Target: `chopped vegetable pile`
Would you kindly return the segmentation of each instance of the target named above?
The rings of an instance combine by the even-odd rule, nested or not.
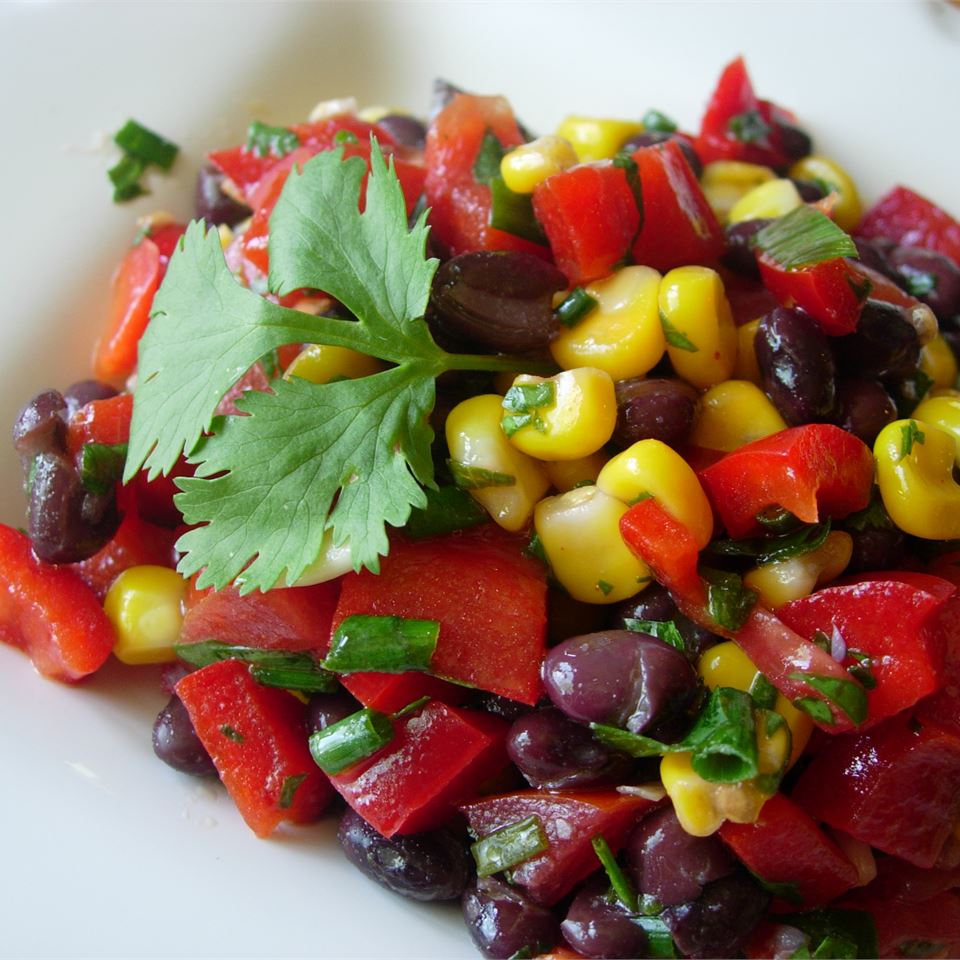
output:
[[[195,222],[148,217],[119,268],[91,379],[34,396],[13,425],[28,497],[26,531],[0,526],[0,638],[23,649],[43,675],[72,684],[115,657],[131,666],[162,663],[169,700],[152,730],[156,755],[183,774],[219,779],[256,836],[323,817],[336,793],[347,802],[338,835],[347,859],[380,884],[415,900],[459,900],[470,936],[486,957],[948,957],[960,950],[960,222],[912,189],[898,185],[865,212],[850,174],[822,154],[791,112],[756,96],[742,58],[726,67],[694,135],[654,108],[635,121],[570,115],[552,136],[532,137],[502,96],[476,96],[439,82],[429,124],[405,114],[320,104],[308,122],[282,128],[254,122],[243,145],[210,153],[199,177]],[[110,172],[117,200],[137,197],[146,165],[170,168],[178,148],[131,120],[116,137],[126,155]]]

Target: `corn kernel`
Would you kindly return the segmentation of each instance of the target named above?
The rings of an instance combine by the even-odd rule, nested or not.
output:
[[[305,586],[330,581],[354,569],[352,553],[349,541],[334,547],[333,538],[333,532],[332,528],[325,531],[319,547],[317,559],[307,567],[296,581],[288,586]],[[238,578],[237,583],[242,582],[242,575]]]
[[[706,197],[720,221],[726,221],[730,211],[739,199],[761,184],[776,178],[775,171],[765,166],[735,161],[717,161],[705,165],[700,183]]]
[[[296,377],[318,384],[322,384],[339,379],[354,379],[374,374],[385,369],[385,365],[378,359],[348,348],[323,344],[311,344],[304,347],[287,368],[284,375],[285,379]]]
[[[687,266],[671,270],[661,281],[658,296],[661,321],[666,332],[667,352],[676,373],[695,386],[704,389],[729,378],[733,370],[737,351],[737,333],[721,279],[716,271],[702,266]]]
[[[225,252],[234,240],[234,233],[230,226],[226,224],[220,224],[217,228],[218,235],[220,242],[221,249]]]
[[[490,473],[491,485],[472,487],[469,492],[500,527],[513,532],[523,529],[529,521],[537,502],[549,488],[549,481],[542,465],[513,446],[501,430],[502,398],[495,394],[485,394],[472,397],[458,404],[448,415],[445,428],[447,443],[452,461],[460,466]]]
[[[597,478],[607,459],[601,451],[584,457],[570,460],[547,461],[543,464],[552,485],[555,490],[562,493],[581,486],[595,484]]]
[[[796,162],[788,171],[790,178],[823,181],[837,193],[837,201],[833,209],[833,220],[844,230],[849,232],[855,229],[859,222],[862,214],[862,206],[856,186],[847,172],[836,161],[820,156],[810,155]]]
[[[933,425],[952,435],[957,443],[957,462],[960,463],[960,399],[952,396],[938,396],[925,399],[913,410],[913,415],[916,420]]]
[[[761,317],[741,325],[737,329],[737,354],[733,372],[734,379],[748,381],[758,385],[762,384],[762,377],[756,355],[755,348],[755,339]]]
[[[358,118],[370,124],[375,124],[388,115],[401,114],[407,113],[406,111],[391,108],[384,105],[375,104],[363,107],[356,112]]]
[[[647,495],[652,495],[673,518],[688,528],[701,549],[709,543],[713,529],[713,514],[708,500],[694,471],[678,453],[660,440],[646,439],[635,443],[609,460],[597,477],[597,487],[606,494],[628,505]]]
[[[507,187],[516,193],[531,194],[538,185],[549,177],[570,168],[578,162],[578,157],[572,145],[560,136],[545,136],[519,146],[505,154],[501,161],[500,169],[501,175]]]
[[[657,298],[661,275],[650,267],[631,266],[622,269],[607,278],[588,285],[585,291],[597,301],[597,306],[573,327],[560,332],[550,345],[551,352],[558,365],[565,369],[588,366],[605,370],[615,381],[645,374],[662,358],[666,344],[659,317]]]
[[[780,217],[803,205],[803,201],[794,183],[785,177],[767,181],[755,187],[739,199],[729,211],[728,222],[732,224],[750,220]]]
[[[574,599],[589,603],[610,604],[631,597],[646,587],[650,581],[649,568],[626,547],[619,532],[619,521],[628,508],[620,501],[603,493],[597,486],[584,486],[553,497],[547,497],[537,504],[534,516],[535,529],[556,578]]]
[[[920,355],[920,370],[932,379],[934,388],[943,388],[952,389],[957,382],[958,374],[958,363],[953,351],[944,337],[938,333],[934,338],[922,345]]]
[[[358,103],[355,97],[330,98],[320,101],[313,107],[308,116],[308,121],[314,123],[332,117],[344,114],[356,115]]]
[[[116,630],[117,642],[113,652],[121,662],[133,665],[168,662],[176,659],[172,646],[178,641],[183,616],[181,606],[187,582],[173,570],[162,566],[142,565],[129,568],[117,576],[107,593],[104,602],[104,610]]]
[[[748,443],[786,429],[786,424],[766,395],[753,383],[737,380],[727,380],[708,389],[701,399],[700,411],[689,438],[692,444],[709,449],[731,452]]]
[[[570,143],[580,162],[586,162],[612,158],[628,139],[644,130],[643,123],[613,119],[570,115],[563,120],[557,130],[557,136],[564,139]]]

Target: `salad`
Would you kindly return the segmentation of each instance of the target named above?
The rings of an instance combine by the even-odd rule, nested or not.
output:
[[[150,219],[121,263],[91,379],[34,396],[13,426],[28,493],[27,532],[0,527],[3,638],[26,651],[41,674],[70,683],[96,671],[111,654],[130,666],[162,662],[170,699],[153,728],[157,755],[184,773],[218,778],[258,837],[342,809],[338,837],[350,862],[395,892],[420,900],[460,899],[469,932],[487,956],[946,956],[960,946],[960,734],[957,570],[960,494],[955,477],[960,412],[955,351],[960,330],[960,223],[912,189],[897,186],[865,213],[848,172],[818,153],[790,111],[757,96],[739,58],[723,72],[696,135],[652,109],[639,122],[569,116],[552,137],[528,134],[503,97],[478,97],[441,84],[431,121],[330,105],[290,129],[253,124],[245,144],[211,153],[197,187],[197,223]],[[119,137],[126,156],[111,174],[118,200],[135,194],[144,164],[170,165],[173,145],[133,123]]]

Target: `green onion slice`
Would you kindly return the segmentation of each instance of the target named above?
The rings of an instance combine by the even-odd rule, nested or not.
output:
[[[314,760],[324,773],[333,776],[376,753],[391,742],[394,737],[394,727],[391,718],[379,711],[364,708],[355,713],[311,735],[309,739],[309,749]]]
[[[131,119],[114,135],[114,141],[128,155],[147,164],[153,164],[165,170],[171,169],[179,150],[178,146],[160,135],[148,129],[136,121]]]
[[[429,670],[431,659],[436,649],[440,626],[438,621],[412,619],[396,616],[355,615],[344,619],[335,632],[323,666],[332,672],[343,674],[374,671],[388,673]]]
[[[782,269],[791,271],[841,257],[857,257],[857,249],[852,239],[825,214],[811,206],[804,205],[778,218],[757,233],[752,244],[762,251]]]
[[[477,877],[485,877],[513,867],[545,851],[549,846],[549,840],[544,830],[542,822],[538,816],[532,815],[524,819],[507,825],[491,833],[472,844],[471,851],[477,866]]]

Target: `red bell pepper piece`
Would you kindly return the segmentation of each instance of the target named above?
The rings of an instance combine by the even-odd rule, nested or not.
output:
[[[857,898],[901,901],[905,903],[921,903],[949,890],[960,889],[960,865],[950,869],[920,868],[896,857],[882,856],[877,859],[877,876],[871,883],[856,893]]]
[[[580,165],[547,178],[535,190],[533,196],[533,212],[545,231],[556,263],[572,287],[609,275],[617,264],[625,261],[640,224],[640,213],[624,169],[609,162]]]
[[[781,506],[808,524],[826,517],[841,518],[866,507],[870,498],[873,476],[873,457],[868,447],[850,433],[829,424],[813,423],[787,429],[748,444],[728,454],[698,475],[729,535],[736,538],[759,534],[762,530],[756,515],[770,506]]]
[[[546,587],[543,568],[524,554],[521,541],[490,525],[454,535],[416,542],[395,538],[377,576],[366,570],[345,575],[333,625],[335,629],[345,618],[356,614],[397,616],[440,621],[440,633],[431,665],[432,673],[534,706],[541,695],[540,665],[545,652],[546,620]],[[366,704],[386,711],[400,708],[393,685],[412,683],[409,677],[382,674],[376,702]],[[344,677],[344,685],[363,702],[371,693],[356,681],[369,673]]]
[[[768,883],[785,884],[794,896],[789,899],[789,908],[820,906],[848,891],[857,884],[859,876],[857,869],[836,843],[822,830],[812,818],[786,796],[778,792],[765,803],[756,822],[749,824],[726,822],[720,827],[719,836],[752,872]]]
[[[637,165],[642,191],[642,226],[632,246],[633,261],[663,271],[690,264],[713,265],[724,252],[725,244],[723,231],[679,145],[673,140],[637,150],[632,156]]]
[[[546,792],[528,790],[475,801],[461,808],[468,820],[471,833],[480,838],[503,827],[534,815],[539,817],[550,846],[542,853],[511,869],[511,880],[537,902],[549,906],[559,901],[582,880],[599,869],[600,865],[591,843],[593,837],[602,834],[614,852],[621,848],[635,823],[655,805],[651,800],[610,790]]]
[[[36,558],[29,539],[18,531],[0,523],[0,640],[23,650],[41,674],[62,681],[75,681],[97,670],[109,657],[115,642],[114,631],[95,594],[71,568],[44,564]]]
[[[934,203],[906,187],[898,185],[875,203],[864,215],[857,229],[857,234],[868,239],[884,237],[891,239],[902,245],[926,248],[948,256],[960,267],[960,222]]]
[[[390,744],[370,757],[331,777],[331,783],[351,807],[384,836],[419,832],[436,828],[443,824],[467,798],[475,795],[480,785],[501,771],[507,764],[505,745],[507,723],[487,713],[465,710],[433,700],[415,713],[394,720],[395,735]]]
[[[893,899],[869,899],[857,897],[842,905],[868,912],[873,919],[877,935],[879,958],[895,958],[916,956],[929,957],[960,957],[960,893],[945,892],[922,903],[907,903]]]
[[[268,836],[282,822],[306,823],[316,819],[334,796],[329,781],[312,760],[307,744],[303,704],[287,691],[262,686],[253,679],[246,663],[225,659],[189,674],[176,684],[176,692],[184,704],[199,737],[214,762],[221,779],[248,826],[261,838]]]
[[[91,401],[79,409],[70,419],[67,425],[66,445],[68,453],[76,458],[85,442],[109,445],[128,443],[133,405],[133,396],[129,394],[119,394],[106,399]]]
[[[895,855],[919,867],[932,867],[960,816],[960,738],[933,723],[923,724],[903,713],[859,735],[833,738],[818,752],[800,778],[791,797],[810,814],[880,850]]]

